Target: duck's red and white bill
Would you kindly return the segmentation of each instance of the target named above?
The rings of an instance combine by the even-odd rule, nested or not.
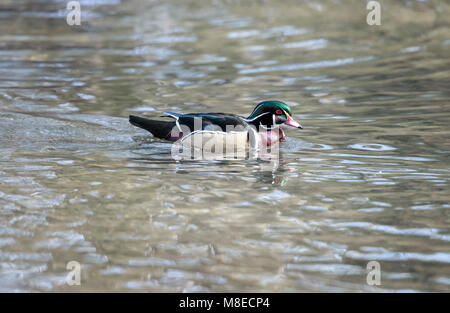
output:
[[[303,129],[303,127],[290,116],[286,113],[287,119],[285,123],[285,124],[290,126],[293,127],[301,129]]]

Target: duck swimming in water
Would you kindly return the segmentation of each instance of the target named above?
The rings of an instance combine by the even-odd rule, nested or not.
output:
[[[146,118],[130,115],[129,120],[131,124],[146,130],[153,134],[154,137],[174,142],[182,141],[192,136],[197,133],[201,133],[210,137],[221,138],[229,136],[235,136],[240,137],[235,142],[239,145],[245,144],[249,142],[251,137],[257,140],[256,146],[269,146],[286,140],[285,134],[279,125],[285,124],[295,128],[302,129],[302,126],[292,118],[292,113],[288,105],[280,101],[262,101],[256,106],[251,114],[246,118],[234,114],[222,113],[198,113],[182,114],[170,112],[164,112],[165,116],[172,118],[171,121],[150,120]]]

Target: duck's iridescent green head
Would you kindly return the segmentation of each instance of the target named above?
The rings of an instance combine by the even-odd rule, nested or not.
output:
[[[290,108],[283,102],[274,100],[264,101],[258,104],[250,115],[246,120],[250,123],[258,127],[262,125],[263,127],[267,128],[271,128],[277,124],[285,124],[297,128],[302,129],[302,126],[294,120],[292,118],[292,113]]]

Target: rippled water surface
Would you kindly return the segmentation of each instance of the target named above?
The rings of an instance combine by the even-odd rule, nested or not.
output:
[[[382,26],[367,26],[365,1],[167,1],[81,0],[82,26],[69,26],[66,22],[66,1],[27,1],[7,0],[0,2],[0,291],[210,291],[257,291],[280,292],[315,291],[450,291],[449,165],[450,79],[450,5],[445,1],[382,1]],[[169,145],[128,124],[128,114],[155,116],[166,110],[178,112],[219,111],[248,115],[258,101],[269,99],[286,100],[305,130],[287,129],[279,164],[258,160],[212,161],[172,161]],[[74,260],[82,264],[81,286],[66,286],[67,262]],[[378,261],[381,267],[381,285],[377,287],[366,284],[367,262]]]

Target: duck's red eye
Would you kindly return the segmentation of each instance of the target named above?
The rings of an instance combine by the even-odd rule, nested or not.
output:
[[[280,109],[278,109],[274,112],[278,115],[281,115],[282,114],[282,110]]]

